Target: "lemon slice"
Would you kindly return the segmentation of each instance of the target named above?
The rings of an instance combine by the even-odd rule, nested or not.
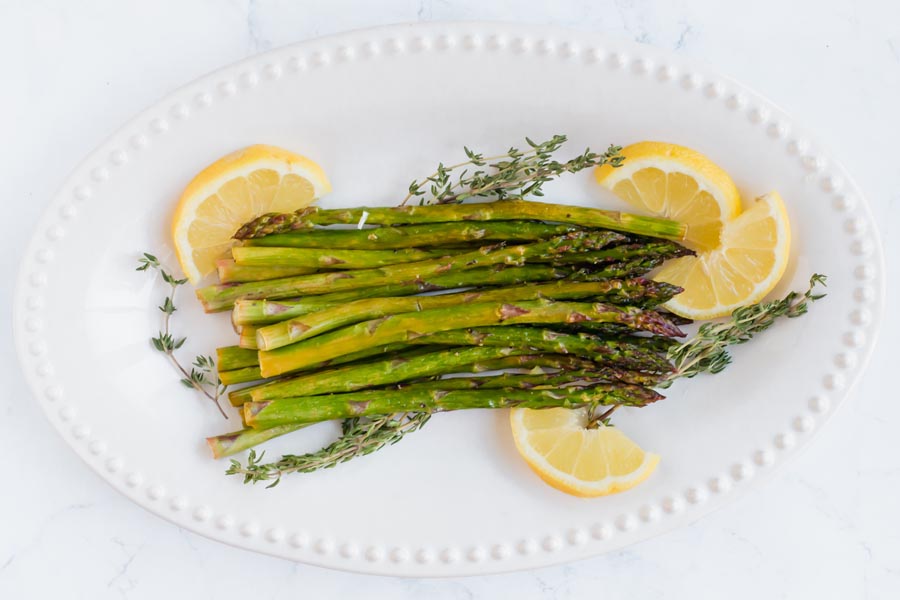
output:
[[[189,184],[183,193],[176,209],[172,227],[172,233],[178,259],[185,274],[193,284],[216,269],[216,260],[222,257],[237,242],[231,238],[240,225],[267,212],[290,212],[307,206],[331,190],[330,184],[322,168],[312,160],[277,147],[264,145],[254,145],[223,157],[199,173]]]
[[[731,221],[724,223],[721,247],[697,255],[678,258],[664,264],[653,278],[683,287],[683,291],[665,305],[675,313],[695,319],[707,319],[729,314],[736,308],[757,302],[773,289],[785,271],[789,259],[790,237],[789,219],[783,202],[778,192],[772,192],[757,199],[748,209]]]
[[[594,497],[620,492],[636,486],[652,474],[659,462],[659,455],[645,452],[616,427],[587,428],[589,418],[588,409],[553,408],[537,410],[512,408],[510,417],[515,444],[519,452],[528,464],[545,482],[566,493],[583,497]]]
[[[700,153],[685,147],[661,142],[641,142],[625,147],[621,152],[625,159],[623,166],[616,168],[604,164],[595,171],[596,180],[638,210],[648,214],[665,217],[688,225],[687,245],[697,249],[713,248],[719,246],[722,224],[739,214],[741,206],[738,190],[727,173]]]
[[[775,191],[762,197],[743,213],[737,189],[728,174],[699,152],[677,145],[658,142],[642,142],[624,148],[625,164],[618,170],[605,165],[594,172],[599,183],[642,212],[667,217],[689,225],[685,244],[698,251],[696,256],[678,258],[663,265],[653,278],[683,287],[684,291],[664,305],[673,312],[694,319],[709,319],[730,314],[736,308],[759,301],[772,290],[785,271],[790,253],[790,228],[786,210],[780,197]]]

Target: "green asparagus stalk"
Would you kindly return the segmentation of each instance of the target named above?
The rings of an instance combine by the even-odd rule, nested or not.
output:
[[[587,371],[561,371],[557,373],[541,374],[503,373],[493,375],[458,377],[449,377],[430,381],[398,383],[384,388],[392,390],[440,390],[475,389],[556,389],[560,387],[590,387],[599,383],[618,382],[652,387],[665,378],[665,376],[624,370],[611,367],[600,367]]]
[[[252,366],[258,366],[258,353],[255,351],[234,346],[222,347],[216,349],[217,358],[216,362],[217,368],[220,373],[231,370]]]
[[[326,361],[319,362],[302,369],[297,369],[286,374],[294,374],[300,371],[313,370],[351,363],[379,355],[392,353],[397,358],[406,358],[421,355],[441,348],[431,347],[425,345],[411,348],[404,344],[389,344],[365,349]],[[261,373],[258,364],[232,370],[219,372],[219,379],[226,385],[251,382],[266,379]],[[247,388],[230,392],[230,396],[247,392]],[[254,351],[248,351],[254,354],[259,354]]]
[[[343,394],[290,398],[243,404],[242,414],[248,426],[262,429],[287,424],[307,424],[330,420],[418,411],[438,412],[464,409],[521,407],[534,409],[556,407],[576,408],[585,406],[608,405],[644,406],[663,398],[660,394],[648,388],[619,383],[609,383],[587,388],[562,388],[554,390],[492,389],[464,390],[408,390],[400,392],[392,390],[372,390]]]
[[[573,303],[533,300],[514,303],[489,302],[393,315],[356,324],[278,349],[259,353],[261,372],[267,378],[365,348],[407,341],[431,333],[478,326],[550,323],[567,323],[590,321],[621,323],[634,329],[670,336],[684,336],[679,329],[661,320],[655,312],[603,304]]]
[[[449,245],[476,242],[501,241],[509,243],[516,243],[536,241],[567,233],[581,228],[573,225],[554,225],[530,221],[514,220],[510,221],[493,221],[477,223],[457,222],[434,223],[396,227],[380,227],[357,230],[322,229],[304,229],[289,233],[269,235],[247,240],[247,244],[254,246],[287,247],[359,250],[378,250],[421,247],[444,247]]]
[[[510,356],[533,354],[532,350],[525,348],[520,349],[501,347],[467,347],[444,349],[413,357],[392,357],[372,362],[348,365],[338,368],[308,373],[274,382],[253,388],[249,395],[255,401],[295,396],[310,396],[340,392],[347,392],[414,379],[463,371],[469,366],[482,361]]]
[[[607,280],[596,282],[556,282],[432,296],[365,299],[326,309],[263,327],[257,330],[247,327],[241,330],[241,347],[248,348],[256,347],[263,350],[272,350],[350,324],[394,314],[485,302],[512,301],[546,298],[558,300],[592,298],[596,300],[618,304],[630,304],[634,301],[648,300],[657,304],[668,300],[681,291],[679,287],[640,278],[627,280]],[[244,344],[245,332],[247,336],[255,332],[255,339]]]
[[[246,300],[240,299],[235,302],[232,311],[232,323],[237,327],[245,325],[253,325],[260,326],[277,322],[319,310],[340,306],[341,302],[322,302],[318,300],[323,296],[312,296],[302,300]]]
[[[661,315],[674,324],[679,326],[688,325],[695,323],[693,319],[681,316],[671,312],[659,310]]]
[[[551,267],[544,265],[527,265],[520,267],[497,266],[464,271],[417,281],[311,296],[298,300],[285,299],[279,300],[264,299],[260,300],[240,299],[235,302],[232,314],[232,321],[235,326],[247,324],[260,325],[273,323],[363,298],[399,296],[464,287],[471,287],[512,285],[536,281],[552,281],[567,278],[573,280],[595,280],[602,277],[596,277],[588,272],[568,267]],[[628,272],[638,270],[645,265],[631,265]]]
[[[262,388],[277,384],[290,378],[310,374],[314,375],[321,369],[343,365],[366,368],[371,361],[363,360],[379,354],[391,355],[386,361],[393,362],[414,358],[421,355],[446,349],[439,346],[426,346],[410,349],[401,344],[384,346],[376,353],[369,350],[360,352],[357,356],[342,357],[298,372],[289,373],[282,377],[229,392],[229,400],[233,406],[239,406],[253,399],[253,393]],[[470,373],[478,373],[508,369],[538,369],[542,371],[546,369],[575,371],[579,370],[586,371],[596,369],[598,365],[589,360],[555,354],[540,354],[532,352],[528,354],[503,356],[499,358],[484,359],[464,366]],[[258,398],[267,397],[269,391],[257,395]],[[259,375],[255,379],[263,379]]]
[[[364,207],[345,209],[322,209],[318,207],[309,207],[293,213],[264,215],[242,226],[235,234],[236,239],[258,238],[266,235],[310,228],[315,225],[356,224],[362,222],[365,212],[365,223],[376,225],[398,225],[468,221],[534,220],[570,224],[678,240],[685,239],[686,226],[670,220],[575,206],[516,200],[501,200],[487,203],[386,207]]]
[[[662,336],[638,336],[625,334],[627,335],[607,336],[600,338],[612,344],[635,344],[649,351],[653,351],[658,352],[664,355],[672,348],[680,345],[682,342],[676,339]],[[586,332],[576,332],[576,335],[584,335]]]
[[[570,331],[591,333],[598,336],[607,337],[613,337],[631,334],[630,328],[617,323],[602,323],[584,322],[569,326]],[[686,324],[690,324],[692,320],[684,319],[666,311],[658,311],[660,320],[669,324],[674,327],[679,327]]]
[[[218,372],[219,378],[223,385],[229,386],[244,383],[257,381],[266,379],[262,376],[259,365],[244,367]]]
[[[645,258],[621,263],[616,263],[593,269],[573,269],[569,267],[551,267],[544,265],[526,265],[519,267],[498,266],[454,273],[411,282],[306,297],[300,300],[238,299],[234,304],[232,319],[235,326],[247,324],[262,325],[274,323],[362,298],[398,296],[465,287],[495,287],[533,282],[564,280],[577,281],[600,281],[611,278],[628,278],[645,274],[660,264],[660,258]]]
[[[535,353],[487,360],[474,364],[469,367],[472,373],[481,373],[489,371],[500,371],[506,369],[527,370],[533,374],[547,373],[552,371],[568,371],[589,370],[597,366],[589,359],[567,355],[557,354]]]
[[[397,264],[416,262],[443,257],[449,254],[458,254],[463,252],[438,249],[423,250],[416,248],[411,248],[392,250],[359,250],[270,247],[234,246],[231,253],[236,264],[241,266],[322,269],[342,270],[375,268]]]
[[[665,260],[694,254],[694,252],[674,242],[656,242],[645,244],[624,244],[602,250],[568,254],[545,259],[558,265],[578,263],[595,264],[610,263],[645,258],[659,257]],[[544,259],[537,259],[533,262],[540,262]]]
[[[284,378],[280,378],[266,383],[260,383],[255,385],[244,387],[240,389],[229,392],[228,397],[231,404],[238,407],[247,402],[252,400],[252,391],[260,387],[279,382],[288,377],[286,375]]]
[[[554,370],[592,372],[620,372],[625,374],[615,379],[629,383],[645,384],[645,380],[657,381],[668,376],[673,366],[655,351],[665,351],[651,344],[647,349],[629,342],[613,340],[606,346],[599,339],[593,344],[584,344],[586,354],[579,355],[567,354],[554,343],[548,343],[545,348],[530,348],[528,354],[516,354],[499,358],[481,360],[458,369],[474,373],[507,369],[537,369],[542,373]],[[424,342],[434,337],[436,342],[455,339],[462,345],[492,345],[496,347],[496,343],[482,343],[475,340],[499,341],[494,336],[482,337],[482,333],[442,338],[445,334],[438,334],[415,340]],[[278,379],[271,382],[236,390],[229,393],[230,404],[237,406],[254,399],[253,394],[256,390],[280,383],[286,379]],[[243,381],[254,381],[262,378],[256,366],[255,376]],[[257,399],[268,399],[268,391],[257,395]],[[651,341],[666,338],[633,338]],[[233,372],[227,372],[223,377],[230,379]],[[495,328],[513,331],[521,328]],[[314,379],[315,371],[310,371],[310,379]],[[566,345],[565,349],[572,350],[572,345]],[[360,367],[366,367],[367,363],[360,363]],[[342,362],[337,358],[332,364]],[[455,334],[460,332],[453,331],[446,334]],[[398,343],[395,347],[404,347]]]
[[[274,438],[297,430],[307,426],[303,424],[285,424],[266,429],[258,429],[246,428],[239,431],[206,438],[207,443],[216,459],[238,453]]]
[[[564,386],[581,387],[589,387],[598,383],[619,382],[652,387],[665,379],[665,375],[651,374],[620,369],[613,367],[598,367],[582,371],[576,370],[537,374],[503,373],[495,375],[464,377],[453,377],[413,383],[406,382],[389,385],[384,389],[403,390],[413,388],[419,390],[493,389],[501,388],[524,389],[553,389]],[[231,399],[234,406],[240,406],[246,402],[280,398],[276,395],[254,398],[252,393],[234,395]],[[362,390],[376,385],[358,387]]]
[[[486,326],[437,332],[395,344],[361,352],[359,356],[351,353],[343,359],[355,359],[405,348],[407,344],[430,346],[474,346],[527,347],[534,351],[585,356],[605,365],[615,365],[625,369],[657,373],[669,373],[673,366],[661,355],[680,343],[670,338],[661,336],[646,336],[618,335],[614,337],[599,337],[590,333],[575,331],[567,332],[531,327]],[[221,371],[259,365],[258,352],[233,346],[218,349],[218,363]]]
[[[197,289],[197,295],[207,312],[230,309],[239,298],[259,299],[263,298],[276,299],[300,295],[315,295],[362,288],[414,282],[424,278],[498,264],[523,265],[527,260],[540,257],[544,258],[565,253],[600,249],[621,239],[619,233],[602,231],[598,232],[577,231],[544,241],[531,244],[505,247],[501,245],[483,247],[475,251],[438,259],[387,266],[379,268],[316,274],[263,282],[251,282],[239,284],[220,284]]]
[[[670,373],[673,367],[662,355],[670,348],[669,337],[642,337],[632,336],[619,339],[606,339],[583,333],[563,333],[552,330],[528,327],[506,327],[500,326],[452,330],[433,333],[421,339],[429,344],[445,344],[453,346],[475,345],[480,346],[525,347],[537,351],[579,356],[609,365],[615,365],[625,369],[658,373]]]
[[[597,368],[597,364],[591,360],[570,355],[535,353],[486,360],[474,363],[465,367],[474,373],[507,369],[537,369],[542,371],[546,369],[561,370],[588,370]],[[380,348],[371,349],[314,365],[302,370],[289,372],[285,375],[295,374],[299,371],[309,371],[352,362],[378,354],[391,352],[405,347],[401,343]],[[265,380],[258,365],[218,373],[223,385],[231,385]],[[229,392],[229,398],[233,406],[238,406],[250,400],[250,395],[255,386]],[[604,365],[618,365],[616,360],[595,355],[594,360]],[[654,375],[658,371],[651,369],[643,369],[642,372],[650,371],[649,375]],[[621,368],[630,368],[629,364],[621,364]],[[258,385],[267,385],[264,381]]]
[[[217,261],[217,272],[220,283],[235,283],[266,280],[310,274],[316,271],[312,268],[286,267],[257,267],[239,266],[231,259],[224,258]]]

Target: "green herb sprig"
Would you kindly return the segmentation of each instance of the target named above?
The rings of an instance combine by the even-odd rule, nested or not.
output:
[[[795,318],[807,313],[810,303],[823,298],[825,294],[814,294],[817,285],[826,286],[826,276],[814,273],[809,280],[809,286],[805,293],[791,292],[779,300],[754,304],[736,309],[729,320],[721,323],[707,323],[701,326],[696,336],[684,343],[673,347],[667,353],[668,359],[674,363],[675,368],[664,387],[679,378],[690,378],[704,372],[719,373],[731,363],[731,355],[725,350],[728,346],[743,344],[772,326],[779,317]]]
[[[164,282],[169,285],[169,291],[159,309],[164,315],[162,329],[157,336],[150,339],[151,343],[156,350],[164,354],[181,375],[181,383],[200,392],[214,403],[223,417],[228,418],[219,401],[226,389],[216,374],[215,363],[212,357],[200,355],[195,358],[189,371],[181,364],[175,355],[175,351],[182,347],[187,338],[173,335],[170,329],[172,315],[177,309],[174,302],[177,289],[189,280],[176,278],[162,266],[156,256],[144,252],[136,271],[159,271]]]
[[[501,199],[510,197],[543,196],[542,185],[565,173],[574,173],[590,167],[606,164],[619,167],[626,158],[620,154],[622,147],[611,145],[606,152],[599,154],[587,149],[581,154],[564,162],[557,161],[553,156],[567,140],[566,135],[555,135],[549,140],[537,143],[525,137],[529,149],[521,150],[512,146],[505,154],[487,157],[464,146],[468,160],[454,165],[439,164],[435,172],[422,180],[413,180],[401,205],[417,197],[419,204],[439,204],[460,203],[469,198],[486,197]],[[453,172],[459,172],[454,179]],[[431,199],[425,198],[430,193]]]
[[[315,452],[298,455],[284,455],[277,461],[269,463],[262,463],[265,452],[257,454],[255,450],[250,450],[245,467],[239,460],[232,460],[226,475],[242,475],[244,483],[256,483],[264,481],[272,481],[265,487],[270,488],[274,487],[280,482],[283,475],[296,472],[303,473],[329,468],[357,457],[364,456],[401,440],[405,435],[421,428],[430,418],[430,413],[418,412],[416,413],[402,413],[372,418],[355,418],[342,421],[342,435],[331,444]]]

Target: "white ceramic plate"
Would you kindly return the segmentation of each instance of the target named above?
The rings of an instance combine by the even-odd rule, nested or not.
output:
[[[15,331],[21,361],[36,397],[59,433],[92,468],[135,503],[189,530],[235,545],[312,564],[364,572],[423,576],[473,574],[534,567],[606,552],[688,523],[755,485],[806,444],[842,401],[870,355],[883,307],[882,255],[868,208],[847,174],[810,136],[770,102],[725,77],[649,47],[566,30],[493,24],[433,24],[365,30],[286,47],[226,68],[178,90],[131,121],[84,161],[49,205],[25,254],[16,298]],[[139,251],[149,250],[174,263],[168,231],[172,205],[191,176],[221,155],[251,143],[274,143],[313,157],[328,171],[336,190],[323,205],[396,204],[411,180],[461,155],[461,145],[491,151],[557,133],[570,135],[569,152],[648,139],[670,140],[704,151],[733,175],[746,199],[776,188],[787,201],[795,240],[790,268],[774,295],[804,288],[812,271],[828,274],[828,296],[801,319],[783,322],[753,343],[734,349],[735,363],[722,374],[679,383],[654,407],[617,414],[618,424],[643,446],[664,456],[660,468],[646,483],[624,494],[592,501],[569,497],[541,483],[516,455],[504,411],[439,415],[423,430],[389,449],[325,472],[286,478],[278,488],[251,487],[223,475],[226,464],[211,460],[202,438],[236,428],[182,386],[147,340],[158,329],[162,285],[134,269]],[[184,353],[206,352],[233,339],[224,315],[205,316],[186,289],[174,325],[190,338]],[[548,199],[615,207],[617,202],[583,172],[551,187]],[[335,433],[330,424],[277,441],[269,452],[311,450]]]

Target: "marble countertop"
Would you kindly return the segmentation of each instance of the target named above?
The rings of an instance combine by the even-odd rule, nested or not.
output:
[[[0,598],[332,598],[360,594],[368,598],[639,598],[814,598],[818,599],[900,598],[900,453],[897,448],[900,406],[889,386],[891,333],[900,333],[898,315],[888,314],[873,362],[846,404],[805,453],[764,486],[689,527],[614,553],[573,564],[505,575],[445,580],[392,579],[332,572],[238,550],[179,529],[128,502],[82,464],[45,421],[18,371],[7,317],[0,375],[7,391],[0,399],[0,454],[7,462],[0,500]],[[631,38],[697,58],[761,91],[812,128],[856,177],[881,225],[891,282],[899,279],[897,230],[900,225],[900,174],[894,154],[900,121],[900,4],[877,0],[729,3],[698,0],[570,0],[550,2],[503,0],[382,0],[378,3],[347,0],[172,0],[145,2],[44,0],[0,3],[0,62],[6,83],[0,96],[0,174],[7,231],[2,241],[0,310],[9,316],[12,287],[21,251],[42,208],[78,161],[128,118],[178,86],[216,68],[264,50],[334,32],[401,21],[483,19],[555,24]]]

